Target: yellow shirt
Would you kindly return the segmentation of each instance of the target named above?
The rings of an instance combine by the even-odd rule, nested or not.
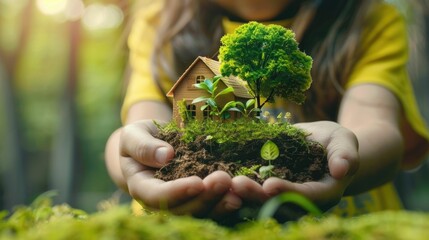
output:
[[[404,111],[403,132],[406,144],[406,156],[403,162],[403,168],[405,169],[417,166],[429,150],[429,135],[428,130],[418,110],[413,91],[407,72],[406,65],[408,59],[406,26],[403,19],[395,8],[385,3],[378,5],[368,20],[368,24],[365,28],[361,45],[364,53],[357,63],[346,86],[346,89],[359,84],[368,83],[381,85],[391,91],[399,100]],[[159,18],[158,14],[162,9],[163,1],[155,1],[152,5],[138,15],[129,38],[130,56],[130,61],[133,71],[121,113],[123,122],[125,122],[127,112],[131,105],[139,101],[165,101],[164,95],[172,86],[172,81],[165,77],[161,79],[164,92],[160,91],[152,78],[150,66],[150,58]],[[393,186],[391,183],[357,196],[346,197],[331,211],[343,215],[352,215],[386,209],[400,209],[401,205]],[[226,33],[231,33],[240,24],[224,19],[223,26]],[[277,24],[285,26],[290,24],[284,21]]]

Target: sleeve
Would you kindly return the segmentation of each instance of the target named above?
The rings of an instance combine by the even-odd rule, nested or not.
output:
[[[153,78],[151,70],[151,56],[155,39],[156,31],[156,25],[158,21],[158,15],[163,5],[161,0],[154,3],[137,13],[128,39],[129,53],[129,62],[132,69],[126,93],[121,111],[121,119],[123,123],[125,123],[129,109],[134,103],[145,100],[152,101],[165,101],[164,93],[160,91]]]
[[[400,102],[404,113],[404,119],[401,128],[405,141],[405,154],[402,166],[405,169],[410,169],[418,166],[427,154],[429,150],[429,136],[428,129],[419,111],[407,70],[408,53],[407,32],[405,22],[403,18],[394,7],[386,4],[381,4],[369,17],[365,28],[361,46],[362,46],[362,53],[361,57],[357,62],[348,82],[346,88],[360,84],[369,83],[381,85],[391,91],[397,98]]]

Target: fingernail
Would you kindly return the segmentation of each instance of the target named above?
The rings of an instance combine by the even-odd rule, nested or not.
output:
[[[155,160],[160,163],[163,164],[165,164],[167,160],[168,149],[165,147],[161,147],[157,149],[155,153]]]

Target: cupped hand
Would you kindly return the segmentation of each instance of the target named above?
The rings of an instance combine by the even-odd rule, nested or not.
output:
[[[286,192],[295,192],[303,195],[313,202],[324,211],[338,203],[346,190],[358,168],[359,164],[358,143],[356,136],[352,132],[336,123],[327,121],[316,122],[295,124],[295,125],[311,134],[308,138],[318,142],[327,148],[327,157],[330,174],[326,176],[320,181],[314,182],[296,183],[277,178],[270,178],[265,181],[262,187],[265,193],[271,197]]]
[[[159,179],[154,178],[154,172],[157,168],[161,167],[174,157],[174,151],[171,145],[159,139],[153,137],[158,131],[154,123],[150,120],[143,120],[128,125],[123,128],[120,139],[120,151],[121,157],[120,162],[122,173],[126,179],[128,191],[133,198],[142,203],[149,209],[164,209],[176,214],[191,214],[198,217],[218,217],[236,210],[241,206],[241,202],[240,198],[230,191],[232,182],[231,178],[227,173],[218,171],[211,174],[203,179],[195,176],[166,182]]]

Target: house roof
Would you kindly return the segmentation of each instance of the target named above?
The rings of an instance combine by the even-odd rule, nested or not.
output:
[[[206,57],[198,56],[194,61],[180,77],[166,95],[169,97],[174,97],[174,91],[176,88],[196,64],[197,62],[201,61],[216,75],[220,75],[220,62],[214,60]],[[232,87],[234,90],[233,94],[238,97],[245,98],[254,98],[249,92],[246,86],[247,82],[244,81],[239,78],[234,76],[224,77],[220,80],[225,83],[228,87]]]

